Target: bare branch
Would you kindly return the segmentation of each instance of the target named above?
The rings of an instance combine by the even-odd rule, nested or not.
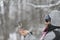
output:
[[[27,3],[27,4],[32,6],[36,8],[40,8],[49,7],[47,8],[55,6],[60,4],[60,1],[58,1],[58,2],[54,4],[44,5],[36,5],[31,3]]]

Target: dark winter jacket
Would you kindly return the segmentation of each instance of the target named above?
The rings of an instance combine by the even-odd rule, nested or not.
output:
[[[47,28],[46,26],[46,30],[45,28],[44,32],[48,32],[46,33],[53,31],[55,29],[60,29],[60,26],[56,26],[49,24]]]
[[[54,32],[55,38],[53,38],[53,40],[60,40],[59,36],[60,37],[60,32],[55,30],[55,29],[60,29],[60,26],[56,26],[49,24],[48,27],[46,27],[46,29],[44,30],[44,32],[48,32],[46,34],[48,34],[48,35],[52,34],[51,35],[53,34],[53,33],[51,34],[50,32],[52,32],[52,31]],[[45,38],[45,39],[48,39],[50,37],[48,36],[48,38]],[[49,34],[50,33],[50,34]],[[53,37],[53,36],[52,37]],[[50,39],[51,39],[51,38]]]

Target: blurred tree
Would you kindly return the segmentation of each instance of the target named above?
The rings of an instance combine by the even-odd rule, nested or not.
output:
[[[5,23],[4,29],[4,33],[3,31],[4,35],[3,33],[4,39],[4,40],[8,40],[9,35],[8,37],[9,34],[8,32],[9,30],[8,31],[9,27],[8,29],[9,26],[9,16],[8,18],[9,14],[9,1],[11,0],[4,0],[4,17],[5,21],[4,25]]]

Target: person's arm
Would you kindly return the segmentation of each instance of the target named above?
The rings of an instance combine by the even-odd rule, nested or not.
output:
[[[60,26],[56,26],[52,25],[48,30],[48,32],[47,33],[54,30],[55,29],[60,29]]]
[[[55,29],[60,29],[60,26],[56,26],[52,25],[50,29],[47,30],[51,31]]]
[[[60,26],[53,26],[56,27],[58,29],[60,29]]]

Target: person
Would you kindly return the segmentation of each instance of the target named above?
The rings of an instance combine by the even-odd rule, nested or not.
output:
[[[30,26],[29,28],[23,25],[23,27],[21,23],[19,23],[18,25],[18,29],[17,27],[18,31],[10,35],[10,36],[9,40],[36,40],[35,35],[34,37],[31,31],[30,30]]]
[[[55,29],[60,29],[60,26],[55,26],[51,24],[51,18],[48,14],[45,19],[45,24],[46,26],[44,30],[43,29],[43,34],[41,38],[39,39],[42,40],[43,40],[45,36],[49,33],[53,31],[55,31]],[[54,39],[49,38],[52,40]],[[48,37],[47,36],[47,38],[48,38]]]

